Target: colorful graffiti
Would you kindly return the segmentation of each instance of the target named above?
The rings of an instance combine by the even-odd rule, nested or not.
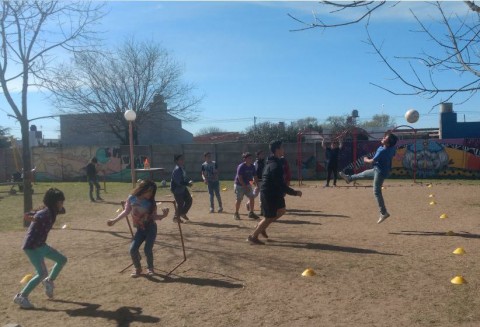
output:
[[[431,140],[425,139],[409,143],[400,142],[397,149],[397,154],[394,159],[392,173],[393,176],[413,176],[413,172],[416,158],[416,177],[422,178],[445,177],[480,177],[480,148],[469,146],[467,142],[463,139],[437,140]]]
[[[397,153],[393,161],[391,177],[396,178],[412,178],[415,164],[417,168],[415,174],[417,178],[480,178],[480,139],[449,139],[445,140],[431,139],[407,140],[399,140],[397,147]],[[57,148],[43,147],[32,148],[32,162],[36,170],[36,181],[85,181],[85,168],[91,157],[96,156],[99,162],[100,178],[110,181],[129,181],[131,177],[130,172],[130,159],[128,146],[112,147],[80,147]],[[362,163],[365,156],[373,156],[380,143],[376,141],[357,141],[357,149],[353,152],[353,144],[349,142],[344,142],[339,159],[339,169],[348,173],[359,172],[371,167]],[[320,179],[325,177],[324,156],[324,151],[321,147],[305,146],[299,171],[305,179]],[[154,154],[149,146],[135,146],[134,168],[142,168],[146,157],[152,158]],[[297,171],[297,164],[293,159],[290,163],[293,172]],[[162,157],[172,157],[174,152],[168,153],[163,150]],[[137,175],[139,179],[148,175]],[[355,151],[356,159],[352,158]]]
[[[98,158],[100,175],[106,177],[110,175],[114,175],[121,171],[122,167],[121,162],[120,149],[112,147],[83,147],[58,148],[34,148],[32,155],[32,159],[33,164],[36,168],[36,181],[69,180],[84,180],[86,173],[85,168],[89,161],[94,155]]]
[[[480,139],[422,139],[416,140],[408,139],[399,141],[397,145],[397,152],[392,164],[391,178],[412,178],[416,164],[415,178],[480,178]],[[357,157],[353,159],[353,143],[345,142],[340,152],[339,163],[340,170],[350,174],[357,173],[372,167],[363,162],[364,157],[373,157],[379,145],[379,141],[358,141],[356,151]],[[317,157],[309,155],[306,160],[302,160],[302,177],[307,180],[315,176],[322,178],[325,173],[324,153],[320,153]]]
[[[92,157],[96,157],[99,165],[98,168],[100,178],[110,181],[129,181],[131,176],[130,173],[130,157],[128,149],[120,147],[99,147],[77,146],[79,147],[57,148],[40,147],[34,148],[32,154],[33,164],[36,168],[36,175],[35,177],[37,181],[84,181],[86,177],[86,166]],[[134,165],[135,168],[142,168],[145,160],[149,155],[149,147],[138,146],[135,148]],[[140,174],[136,177],[142,178],[148,176]]]

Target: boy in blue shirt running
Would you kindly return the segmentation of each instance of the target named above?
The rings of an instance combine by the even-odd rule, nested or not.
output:
[[[382,186],[385,179],[389,176],[392,165],[392,160],[396,152],[395,147],[399,137],[388,131],[381,140],[381,145],[377,150],[373,158],[364,157],[364,162],[368,164],[373,164],[373,168],[354,175],[347,175],[340,171],[339,175],[348,183],[360,179],[364,179],[373,178],[373,191],[379,207],[380,212],[380,216],[377,223],[381,223],[390,216],[386,208],[382,192]]]

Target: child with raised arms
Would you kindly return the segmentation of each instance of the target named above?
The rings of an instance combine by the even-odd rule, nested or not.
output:
[[[154,272],[153,246],[156,239],[157,231],[157,227],[156,220],[160,220],[166,217],[169,212],[169,208],[162,208],[162,214],[157,214],[157,208],[155,200],[155,196],[157,188],[156,184],[152,181],[148,180],[142,180],[139,184],[131,193],[128,197],[124,209],[116,218],[108,220],[107,224],[111,226],[121,219],[131,214],[134,225],[137,229],[130,247],[130,253],[134,267],[131,277],[136,278],[142,274],[141,259],[139,249],[143,242],[145,242],[144,251],[147,261],[147,275],[152,276]]]

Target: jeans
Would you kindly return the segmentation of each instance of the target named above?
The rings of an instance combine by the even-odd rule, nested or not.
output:
[[[67,261],[67,258],[59,252],[46,244],[36,249],[25,249],[24,251],[30,260],[34,267],[36,271],[36,275],[25,285],[21,292],[22,296],[27,297],[36,286],[44,279],[48,276],[52,281],[56,279],[58,275]],[[56,262],[52,269],[49,276],[44,260],[46,258]]]
[[[223,207],[222,206],[222,202],[220,194],[220,186],[219,181],[208,181],[207,184],[207,186],[210,198],[210,208],[214,209],[214,195],[216,196],[218,203],[219,208]]]
[[[100,186],[97,179],[96,178],[94,179],[90,179],[88,180],[89,186],[89,192],[90,200],[94,201],[93,194],[93,189],[95,185],[96,193],[96,198],[97,200],[100,199],[99,190],[100,190]]]
[[[156,239],[157,231],[157,227],[156,223],[152,221],[152,222],[146,224],[144,229],[138,228],[135,234],[132,242],[130,248],[130,253],[133,263],[134,267],[137,269],[141,269],[141,264],[140,262],[141,258],[139,253],[139,249],[142,243],[145,241],[144,252],[146,257],[147,263],[147,269],[154,269],[153,260],[153,246]]]
[[[384,181],[387,176],[384,176],[375,168],[367,170],[360,173],[352,175],[350,177],[352,181],[360,179],[373,179],[373,192],[378,204],[380,212],[382,215],[388,212],[385,206],[384,199],[382,193],[382,186]]]

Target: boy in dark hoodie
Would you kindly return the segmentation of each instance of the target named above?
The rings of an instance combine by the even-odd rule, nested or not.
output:
[[[272,154],[268,159],[262,174],[262,183],[260,191],[261,204],[264,216],[257,226],[253,234],[248,236],[247,241],[253,244],[265,244],[257,238],[260,234],[267,238],[268,238],[266,231],[269,225],[285,214],[286,210],[285,199],[284,195],[287,194],[297,196],[302,196],[302,192],[290,188],[286,183],[284,177],[284,168],[281,159],[284,154],[284,150],[281,141],[272,141],[270,144],[270,149]]]

